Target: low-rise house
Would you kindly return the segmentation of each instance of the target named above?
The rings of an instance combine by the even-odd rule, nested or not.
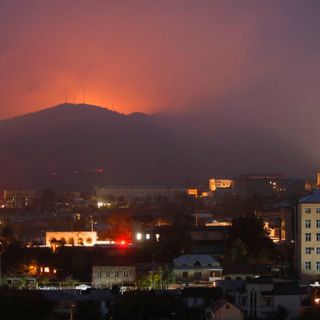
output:
[[[243,288],[245,284],[245,281],[243,280],[217,280],[215,284],[217,285],[215,286],[221,288],[223,295],[231,298],[234,300],[236,297],[237,292]]]
[[[212,305],[207,308],[206,313],[206,320],[243,320],[244,316],[244,314],[243,310],[234,304],[224,298],[221,298]]]
[[[87,304],[91,302],[91,307],[96,308],[96,311],[99,312],[101,317],[105,317],[109,310],[109,305],[113,298],[110,290],[97,290],[89,289],[84,291],[78,290],[42,290],[41,292],[43,297],[47,300],[53,302],[53,313],[60,316],[66,316],[71,319],[77,314],[78,310],[82,303],[86,303]]]
[[[289,317],[298,317],[302,301],[308,296],[308,288],[300,286],[298,282],[271,278],[260,277],[252,280],[248,280],[244,286],[236,295],[236,305],[242,308],[246,312],[247,316],[254,318],[266,318],[272,315],[277,310],[279,306],[284,307],[288,312]]]
[[[174,265],[173,270],[174,276],[177,282],[181,282],[183,284],[194,284],[213,285],[216,280],[220,280],[222,277],[222,267],[216,259],[209,255],[182,255],[172,261]]]
[[[118,262],[111,262],[110,264],[100,265],[94,265],[92,268],[92,286],[95,288],[111,288],[116,285],[120,287],[134,287],[136,283],[136,269],[135,265]]]

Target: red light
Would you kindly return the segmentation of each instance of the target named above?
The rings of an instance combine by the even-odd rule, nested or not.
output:
[[[125,240],[121,240],[120,244],[123,245],[127,244],[126,243],[126,241]]]

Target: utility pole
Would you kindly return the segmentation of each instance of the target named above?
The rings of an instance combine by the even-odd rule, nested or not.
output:
[[[93,217],[94,216],[90,215],[90,220],[91,232],[95,231],[94,230],[93,227],[94,229],[94,224]]]

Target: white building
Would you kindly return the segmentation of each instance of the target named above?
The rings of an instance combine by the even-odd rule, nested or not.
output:
[[[209,255],[198,255],[182,255],[175,259],[174,260],[174,266],[173,271],[176,281],[181,282],[184,284],[190,284],[195,283],[204,284],[208,284],[212,283],[217,280],[221,280],[222,274],[223,269],[219,263],[216,259]]]
[[[319,278],[320,274],[320,190],[316,189],[310,194],[300,199],[298,203],[297,213],[296,244],[296,248],[297,268],[302,280],[314,280]]]
[[[169,188],[153,186],[104,186],[106,187],[96,188],[95,190],[97,201],[103,201],[103,199],[110,197],[114,197],[115,199],[122,198],[129,202],[139,201],[143,201],[147,199],[151,201],[157,201],[158,197],[163,197],[171,201],[175,200],[179,196],[186,194],[186,189],[180,188]]]
[[[280,280],[282,279],[264,278],[259,278],[247,281],[243,289],[236,293],[236,305],[243,309],[249,318],[260,319],[268,318],[273,315],[275,311],[277,311],[279,307],[284,307],[287,311],[290,319],[293,318],[298,317],[302,301],[308,296],[307,287],[301,287],[298,282]]]
[[[60,242],[68,246],[93,246],[96,244],[97,240],[97,232],[95,231],[58,231],[54,232],[46,232],[46,245],[47,247],[51,247],[53,243],[58,242]]]

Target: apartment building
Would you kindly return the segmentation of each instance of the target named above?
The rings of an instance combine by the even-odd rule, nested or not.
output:
[[[316,189],[310,194],[300,199],[297,206],[296,231],[296,253],[297,269],[302,280],[317,280],[320,276],[320,190]]]

